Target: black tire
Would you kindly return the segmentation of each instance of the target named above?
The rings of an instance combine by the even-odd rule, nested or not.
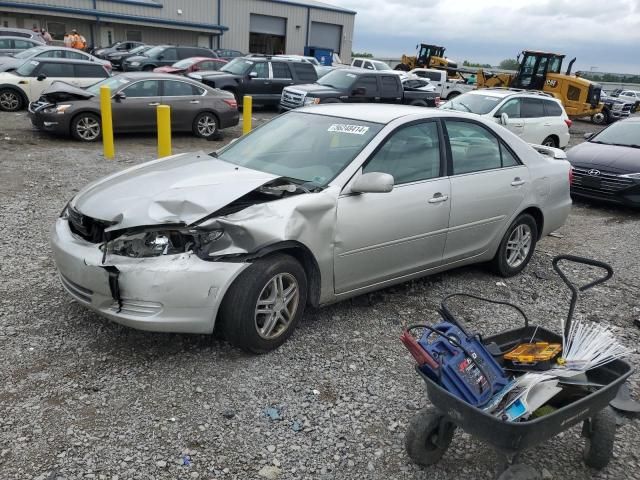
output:
[[[319,102],[322,104],[329,104],[342,103],[339,99],[333,98],[326,98],[328,99],[323,99]]]
[[[415,106],[426,107],[428,106],[426,102],[422,100],[414,100],[410,102],[410,105]]]
[[[101,120],[98,115],[88,112],[83,112],[74,117],[71,123],[71,134],[74,139],[85,142],[93,142],[98,141],[101,137],[102,132],[101,127]]]
[[[195,117],[192,128],[193,133],[197,138],[212,139],[218,135],[218,120],[215,114],[211,112],[202,112]]]
[[[243,271],[230,287],[225,296],[220,309],[220,328],[224,336],[231,344],[249,352],[259,354],[271,351],[283,344],[292,333],[303,314],[307,299],[307,278],[304,270],[298,261],[287,255],[278,254],[256,260],[251,266]],[[276,326],[271,329],[271,336],[259,332],[260,327],[267,327],[267,318],[263,318],[263,314],[256,314],[258,302],[270,301],[270,299],[259,300],[266,295],[270,297],[273,290],[274,281],[278,283],[277,278],[283,278],[282,286],[285,291],[295,283],[298,295],[295,308],[288,309],[289,322],[285,325],[275,316]],[[283,305],[276,293],[273,310]],[[286,304],[279,311],[287,308]]]
[[[509,277],[517,274],[525,268],[534,252],[538,237],[538,230],[537,225],[533,217],[528,214],[520,214],[514,221],[507,230],[501,242],[497,252],[492,262],[492,268],[498,274],[504,277]],[[522,245],[519,252],[513,248],[508,250],[508,244],[513,235],[517,235],[516,230],[523,226],[521,232],[524,234],[528,233],[530,237],[530,244],[527,251],[525,243]],[[510,241],[520,241],[514,239]]]
[[[21,92],[15,89],[11,88],[0,89],[0,110],[9,112],[13,112],[18,111],[24,108],[26,103],[24,97]]]
[[[454,424],[447,424],[443,433],[440,430],[442,415],[432,408],[426,407],[421,410],[410,421],[409,426],[405,435],[405,447],[408,455],[413,462],[420,465],[427,466],[436,464],[442,457],[448,448],[452,440],[455,429]],[[438,438],[440,434],[442,437]]]
[[[616,419],[613,411],[607,407],[585,423],[586,443],[583,452],[583,458],[586,465],[592,468],[601,469],[607,466],[612,456],[616,430]]]
[[[394,70],[407,72],[411,70],[409,66],[402,63],[399,63],[394,69]]]
[[[597,113],[593,114],[591,118],[591,122],[597,125],[605,125],[609,123],[610,121],[610,115],[608,111],[608,110],[603,109],[602,111]]]
[[[460,95],[460,93],[458,92],[451,92],[447,97],[447,98],[445,99],[450,100]]]
[[[553,136],[548,136],[543,140],[542,145],[545,146],[553,147],[554,148],[558,148],[558,143],[557,139]]]
[[[541,475],[533,468],[527,465],[521,464],[517,464],[511,466],[500,475],[497,480],[541,480]]]

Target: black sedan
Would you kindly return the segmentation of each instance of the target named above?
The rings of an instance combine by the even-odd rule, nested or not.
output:
[[[586,134],[587,141],[574,147],[567,151],[567,156],[573,168],[573,181],[571,187],[572,196],[601,200],[624,205],[640,207],[640,118],[634,117],[613,124],[595,135]]]
[[[103,81],[84,89],[62,82],[55,82],[44,92],[40,98],[29,105],[29,112],[33,125],[38,129],[56,134],[73,136],[77,140],[90,142],[98,140],[101,136],[100,91],[101,86],[109,86],[112,94],[113,127],[115,132],[156,132],[156,107],[161,104],[169,105],[171,109],[171,123],[173,131],[188,131],[201,138],[212,139],[216,137],[218,129],[236,126],[240,120],[234,94],[210,88],[193,80],[168,74],[156,73],[127,73],[108,78]]]

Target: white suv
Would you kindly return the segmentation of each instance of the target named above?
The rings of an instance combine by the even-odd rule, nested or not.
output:
[[[458,96],[440,106],[440,108],[468,112],[491,118],[504,126],[527,142],[531,143],[559,148],[565,148],[568,144],[570,138],[569,129],[572,123],[568,117],[560,101],[547,94],[539,92],[528,92],[519,90],[499,88],[475,90]]]
[[[634,104],[634,108],[632,109],[632,113],[636,112],[640,103],[640,92],[631,90],[623,90],[618,96],[619,99],[625,101],[625,102]]]
[[[0,73],[0,110],[7,111],[17,111],[27,107],[29,103],[38,99],[44,90],[48,88],[54,81],[63,81],[78,87],[87,87],[110,76],[104,65],[94,62],[82,60],[58,59],[48,59],[28,60],[14,71]]]

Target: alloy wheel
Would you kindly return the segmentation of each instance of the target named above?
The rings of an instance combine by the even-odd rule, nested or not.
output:
[[[288,273],[279,273],[269,280],[262,290],[258,298],[255,310],[255,323],[256,329],[260,337],[269,340],[275,339],[286,331],[294,318],[299,304],[299,298],[300,294],[297,280],[294,276]]]
[[[215,119],[210,115],[202,115],[198,120],[197,125],[197,129],[199,134],[204,137],[208,137],[214,134],[217,128]]]
[[[4,110],[9,111],[13,111],[18,108],[20,103],[20,99],[16,93],[9,91],[5,91],[0,94],[0,105]]]
[[[507,242],[506,251],[507,258],[506,259],[508,265],[512,268],[518,268],[526,260],[531,248],[532,242],[532,235],[531,228],[525,224],[520,224],[512,232]]]
[[[90,141],[97,139],[100,134],[100,124],[95,118],[91,117],[83,117],[78,120],[76,127],[76,131],[79,137],[81,137],[83,140]]]

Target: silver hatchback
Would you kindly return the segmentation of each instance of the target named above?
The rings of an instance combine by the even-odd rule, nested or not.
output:
[[[472,263],[490,262],[497,273],[506,277],[518,273],[528,264],[538,240],[564,224],[570,210],[570,167],[561,150],[539,148],[543,155],[501,126],[474,115],[393,105],[320,105],[284,114],[217,152],[182,154],[133,167],[91,184],[72,198],[53,228],[51,243],[63,286],[77,301],[124,325],[152,331],[206,333],[220,330],[233,344],[257,353],[273,350],[287,339],[308,305],[324,305],[421,276]]]

